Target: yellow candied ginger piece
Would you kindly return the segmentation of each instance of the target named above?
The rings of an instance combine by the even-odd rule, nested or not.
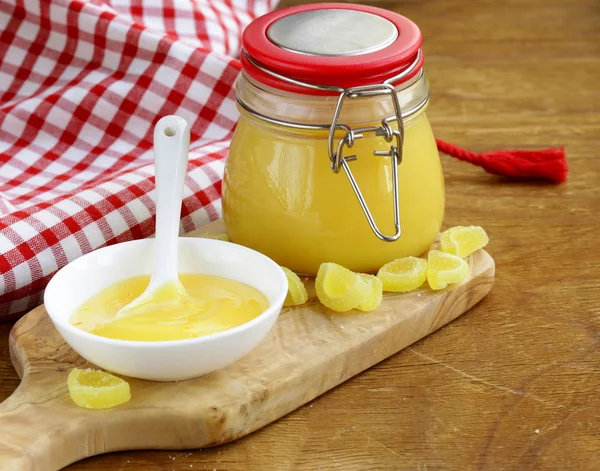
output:
[[[383,283],[383,290],[389,292],[400,292],[400,293],[412,291],[420,287],[425,281],[427,277],[427,260],[411,256],[411,257],[400,258],[386,264],[378,271],[377,276]]]
[[[441,234],[441,251],[456,255],[463,258],[468,256],[487,245],[489,241],[489,237],[483,228],[479,226],[457,226],[449,229]]]
[[[124,380],[113,375],[99,370],[73,368],[69,374],[67,381],[69,393],[71,398],[78,406],[89,409],[104,409],[114,407],[130,401],[131,396],[129,384]]]
[[[372,287],[370,283],[358,274],[351,271],[340,265],[329,262],[320,265],[317,275],[315,286],[317,295],[321,303],[332,310],[339,312],[344,312],[349,311],[357,307],[368,299],[372,292]]]
[[[220,240],[228,242],[230,241],[228,234],[224,233],[205,233],[198,236],[201,238],[205,238],[209,239]]]
[[[431,250],[428,256],[427,279],[432,290],[437,290],[444,289],[450,284],[459,283],[467,278],[469,273],[469,267],[466,261],[462,258],[456,255],[436,250]]]
[[[362,311],[373,311],[381,304],[383,295],[383,285],[382,280],[375,276],[366,274],[359,274],[360,277],[370,285],[371,289],[370,293],[367,298],[358,305],[356,308]]]
[[[285,274],[288,282],[288,292],[285,300],[283,306],[292,306],[304,304],[307,301],[308,297],[307,291],[304,284],[297,274],[287,268],[282,266],[281,267]]]

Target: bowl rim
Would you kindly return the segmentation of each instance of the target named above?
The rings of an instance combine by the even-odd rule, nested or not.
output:
[[[151,243],[154,239],[150,238],[127,241],[99,248],[81,256],[70,262],[55,273],[46,287],[43,298],[45,310],[60,334],[64,338],[61,329],[82,339],[104,344],[108,346],[140,348],[145,349],[175,347],[208,343],[234,336],[268,320],[271,316],[279,314],[288,291],[288,282],[285,273],[277,263],[262,253],[244,246],[230,242],[213,239],[188,237],[179,236],[179,242],[183,240],[191,244],[199,244],[233,246],[257,255],[265,261],[277,273],[283,289],[278,293],[274,302],[270,304],[268,308],[256,317],[240,325],[223,331],[188,339],[160,341],[147,341],[114,339],[93,334],[73,326],[69,321],[69,317],[53,314],[47,305],[46,299],[53,286],[57,283],[56,279],[58,274],[72,267],[74,263],[92,255],[96,256],[101,251],[109,251],[117,248],[122,249],[123,245],[144,244]]]

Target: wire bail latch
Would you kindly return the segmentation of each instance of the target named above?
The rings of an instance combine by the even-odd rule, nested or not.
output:
[[[328,137],[328,146],[332,172],[337,173],[343,169],[357,198],[370,227],[377,237],[384,241],[391,242],[399,239],[401,235],[398,171],[397,167],[402,162],[402,151],[404,135],[404,129],[399,100],[395,88],[389,84],[377,84],[348,88],[341,93],[337,102]],[[390,145],[389,150],[374,150],[372,155],[391,158],[394,218],[395,233],[391,235],[384,235],[375,222],[371,212],[353,175],[348,163],[359,158],[355,155],[343,156],[344,148],[352,149],[355,140],[363,138],[367,134],[374,134],[383,137]],[[338,123],[345,100],[377,96],[378,95],[387,95],[391,97],[394,110],[394,116],[383,119],[380,126],[368,126],[354,129],[346,125]],[[345,133],[335,147],[335,133],[341,130]],[[398,130],[393,129],[390,124],[393,120],[398,122]]]
[[[357,198],[370,227],[376,236],[383,241],[390,242],[398,240],[402,234],[400,219],[399,187],[397,166],[401,163],[403,154],[404,126],[401,108],[397,92],[393,84],[414,72],[421,62],[421,50],[419,49],[414,61],[400,73],[387,79],[383,83],[345,88],[329,85],[318,85],[291,78],[272,71],[260,64],[244,50],[243,54],[254,67],[270,76],[294,85],[309,89],[340,93],[336,106],[332,122],[325,124],[310,124],[286,121],[268,116],[254,110],[237,97],[238,103],[244,110],[260,120],[276,125],[303,130],[328,131],[328,151],[332,172],[337,173],[343,169]],[[389,150],[373,150],[373,156],[391,157],[394,218],[394,235],[385,235],[379,229],[356,181],[349,167],[349,162],[359,159],[356,155],[343,156],[344,148],[352,148],[356,139],[360,139],[369,133],[381,136],[390,144]],[[394,115],[383,119],[380,126],[368,126],[354,129],[347,125],[338,122],[345,100],[377,96],[388,95],[393,103]],[[416,108],[407,112],[407,116],[423,108],[428,102],[428,95]],[[343,131],[345,135],[335,144],[335,136],[337,131]],[[393,129],[391,124],[395,120],[398,124],[398,130]],[[421,69],[416,78],[424,76]]]

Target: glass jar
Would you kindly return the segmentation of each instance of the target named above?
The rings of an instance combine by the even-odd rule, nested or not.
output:
[[[264,16],[249,25],[243,35],[242,72],[237,84],[237,96],[241,117],[235,132],[226,164],[223,188],[223,216],[231,241],[256,249],[296,272],[314,276],[322,262],[335,262],[356,271],[375,272],[384,264],[396,258],[423,254],[439,234],[444,212],[444,182],[435,140],[425,113],[429,96],[428,83],[424,74],[420,32],[414,23],[400,15],[373,7],[345,4],[320,4],[283,9]]]

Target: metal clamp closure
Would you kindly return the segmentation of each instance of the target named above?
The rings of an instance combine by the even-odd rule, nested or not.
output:
[[[397,93],[393,85],[414,71],[420,63],[422,51],[419,49],[414,61],[403,71],[379,84],[354,87],[346,89],[334,86],[312,84],[293,79],[274,72],[256,62],[245,50],[243,52],[252,65],[266,74],[291,84],[310,89],[340,93],[331,125],[327,124],[317,124],[295,123],[269,117],[253,110],[238,97],[237,100],[242,108],[255,117],[271,124],[306,130],[329,130],[328,141],[328,150],[332,171],[337,174],[343,168],[372,230],[378,238],[384,241],[391,242],[398,240],[401,235],[398,171],[397,166],[402,162],[402,152],[404,137],[404,127],[400,104]],[[375,222],[367,204],[349,166],[349,162],[357,160],[357,155],[343,156],[343,148],[352,148],[356,139],[362,138],[369,133],[373,133],[377,136],[382,136],[390,145],[389,150],[373,150],[373,156],[391,157],[392,173],[394,220],[395,233],[391,235],[386,235],[381,232]],[[381,120],[381,126],[370,126],[353,129],[346,125],[338,123],[344,100],[377,96],[379,95],[389,95],[393,103],[394,115]],[[335,135],[338,130],[345,131],[344,135],[335,146]],[[398,130],[394,130],[389,124],[396,120],[398,124]],[[420,109],[427,104],[428,96],[416,108]],[[421,69],[419,77],[424,73]]]
[[[395,88],[389,84],[377,84],[348,88],[340,94],[329,131],[328,140],[329,157],[332,170],[336,173],[343,169],[357,198],[370,227],[377,237],[384,241],[391,242],[399,239],[401,235],[399,194],[398,171],[397,166],[401,163],[404,134],[404,129],[399,100]],[[384,137],[385,141],[391,144],[389,150],[373,150],[373,156],[391,157],[394,218],[395,233],[391,235],[384,235],[379,229],[356,181],[349,166],[349,162],[357,160],[357,155],[343,156],[344,148],[352,148],[356,139],[362,138],[369,133]],[[394,109],[394,116],[383,119],[380,126],[370,126],[353,129],[346,125],[338,123],[345,100],[376,96],[378,95],[390,95]],[[344,135],[335,146],[335,133],[340,130],[345,131]],[[390,124],[393,120],[398,122],[398,130],[393,129]]]

